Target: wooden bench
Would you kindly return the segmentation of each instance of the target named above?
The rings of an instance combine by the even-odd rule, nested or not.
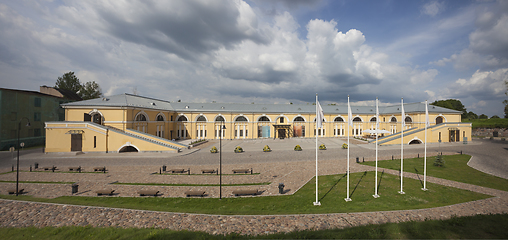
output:
[[[68,167],[69,171],[79,171],[84,170],[80,167],[69,167],[69,169]]]
[[[113,194],[115,190],[109,189],[101,189],[103,190],[98,190],[96,191],[97,195],[97,196],[106,195],[113,195]]]
[[[204,173],[211,174],[219,172],[213,169],[205,169],[200,171],[202,171],[202,174],[206,174]]]
[[[49,171],[53,171],[57,169],[57,167],[55,166],[51,166],[53,167],[42,167],[40,168],[46,171],[51,170]]]
[[[235,169],[233,170],[232,170],[234,174],[239,173],[247,173],[251,172],[252,174],[252,170],[250,169]]]
[[[186,197],[195,196],[199,196],[204,197],[205,195],[205,191],[198,191],[194,190],[196,191],[186,191],[185,193]]]
[[[170,170],[169,171],[169,172],[174,173],[184,173],[185,171],[185,169],[172,169]]]
[[[16,194],[16,189],[14,188],[10,189],[7,190],[9,194]],[[23,188],[19,188],[18,190],[18,194],[23,194],[24,189]]]
[[[140,194],[140,196],[158,196],[159,191],[157,190],[142,190],[138,191],[138,194]]]
[[[237,190],[233,191],[233,195],[237,196],[242,195],[256,195],[258,194],[258,190],[257,189],[253,190],[249,190],[246,189],[242,190]]]
[[[94,167],[94,169],[93,167],[94,171],[98,171],[105,172],[106,170],[106,168],[104,167]]]

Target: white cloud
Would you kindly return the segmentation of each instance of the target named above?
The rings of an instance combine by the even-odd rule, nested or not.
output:
[[[504,96],[505,88],[505,81],[508,81],[508,68],[505,68],[494,71],[482,71],[478,70],[468,79],[459,79],[455,82],[454,93],[455,95],[460,96],[476,95],[482,99],[488,99],[501,98]]]
[[[444,7],[444,3],[436,1],[432,1],[422,6],[421,13],[427,15],[434,17],[435,16],[444,10],[445,6]]]
[[[415,70],[414,69],[413,74],[410,78],[411,83],[413,84],[417,84],[428,83],[432,82],[437,75],[438,75],[438,71],[435,69],[428,69],[430,70],[422,71]]]

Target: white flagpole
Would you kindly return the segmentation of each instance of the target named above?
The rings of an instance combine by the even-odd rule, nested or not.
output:
[[[378,102],[378,98],[376,98],[376,160],[375,179],[375,193],[373,196],[374,198],[378,198],[379,197],[378,192],[378,153],[378,138],[379,120]]]
[[[429,189],[426,188],[426,169],[427,151],[427,128],[429,124],[428,105],[428,103],[426,99],[425,104],[426,115],[425,120],[425,138],[424,155],[424,185],[422,189],[423,190],[425,191]]]
[[[349,94],[348,97],[348,128],[347,137],[348,135],[347,144],[347,184],[347,198],[345,198],[346,203],[347,202],[352,201],[352,200],[349,195],[350,194],[349,187],[349,172],[350,150],[350,143],[349,139],[350,131],[350,126],[352,122],[352,116],[349,99]]]
[[[320,114],[320,109],[318,109],[319,107],[318,96],[316,93],[316,133],[315,131],[316,139],[316,172],[315,176],[316,180],[316,200],[313,204],[316,206],[320,206],[321,204],[318,200],[318,129],[319,121],[322,121],[319,114]]]
[[[403,140],[404,135],[403,135],[405,124],[405,115],[403,103],[403,98],[401,98],[401,110],[402,110],[401,114],[402,118],[402,122],[401,127],[402,125],[401,134],[401,162],[400,177],[400,181],[401,181],[400,185],[400,189],[399,193],[401,194],[405,194],[405,192],[403,190],[403,159],[404,159],[403,155],[403,151],[404,139]]]

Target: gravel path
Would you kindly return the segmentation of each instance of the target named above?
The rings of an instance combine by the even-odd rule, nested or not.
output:
[[[508,192],[431,177],[426,178],[430,182],[496,196],[492,198],[431,209],[354,213],[290,215],[278,215],[232,216],[176,213],[52,204],[5,200],[0,200],[0,226],[6,227],[49,226],[86,226],[151,227],[181,230],[203,231],[213,234],[237,233],[242,234],[259,234],[310,229],[320,229],[341,228],[376,223],[415,221],[421,221],[427,219],[445,219],[455,216],[469,216],[479,214],[508,213]],[[218,183],[218,175],[158,175],[159,169],[164,164],[171,168],[191,169],[191,173],[198,173],[202,169],[218,169],[218,155],[207,152],[216,142],[211,142],[180,154],[147,153],[143,154],[107,154],[59,155],[32,153],[23,156],[21,169],[26,169],[36,161],[43,166],[57,165],[63,171],[69,166],[84,166],[86,172],[93,167],[107,165],[108,173],[91,173],[83,174],[55,172],[20,172],[20,178],[24,181],[45,181],[78,182],[80,191],[75,195],[94,196],[97,189],[112,188],[121,196],[136,196],[139,189],[156,189],[161,191],[161,197],[184,197],[185,190],[202,190],[207,192],[207,197],[219,197],[218,187],[133,186],[125,185],[112,185],[113,182],[164,183]],[[295,141],[264,140],[226,141],[223,147],[223,173],[231,173],[231,169],[244,168],[253,168],[255,175],[223,175],[223,183],[249,183],[272,182],[267,185],[241,187],[222,187],[223,197],[233,197],[231,192],[236,189],[254,188],[262,192],[262,196],[278,195],[277,183],[282,182],[286,185],[287,194],[293,194],[314,176],[315,141],[307,139],[295,139]],[[445,144],[430,146],[428,151],[429,155],[435,155],[439,152],[446,154],[454,154],[459,151],[474,155],[481,163],[486,159],[503,159],[506,145],[494,144],[487,141],[477,141],[471,145]],[[319,175],[337,174],[346,172],[345,150],[339,148],[344,139],[323,139],[329,150],[319,152]],[[23,183],[19,185],[32,196],[49,198],[72,195],[70,184],[29,184]],[[372,149],[372,145],[359,143],[351,146],[351,173],[374,169],[354,162],[357,156],[366,161],[374,160],[375,153]],[[401,151],[398,146],[380,147],[380,159],[389,159],[393,154],[396,158]],[[421,145],[405,147],[405,157],[422,156],[423,150]],[[10,158],[0,160],[1,172],[10,171]],[[0,191],[3,195],[8,188],[15,187],[14,183],[0,183]],[[0,174],[0,180],[15,180],[15,173]],[[235,155],[231,150],[238,145],[242,146],[247,152]],[[299,152],[284,149],[293,147],[299,143],[305,151]],[[264,153],[260,151],[265,144],[269,144],[274,152]],[[405,172],[403,176],[416,179],[418,175]],[[385,173],[398,175],[398,171],[385,169]],[[499,172],[506,175],[506,170],[501,167]],[[500,164],[498,160],[493,164]]]

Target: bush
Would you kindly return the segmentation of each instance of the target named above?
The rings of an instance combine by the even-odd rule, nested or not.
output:
[[[263,149],[264,152],[271,152],[271,150],[269,146],[267,145],[265,145]]]
[[[326,150],[326,146],[323,144],[322,143],[319,147],[320,150]]]
[[[433,164],[435,166],[441,167],[445,167],[445,162],[443,158],[443,155],[438,155],[437,154],[436,159]]]
[[[348,144],[344,143],[342,145],[342,149],[348,149]]]
[[[300,145],[296,145],[294,148],[295,151],[302,151],[302,149]]]
[[[214,145],[210,150],[211,153],[217,153],[218,151],[216,147]]]
[[[239,146],[237,146],[234,151],[236,153],[242,153],[243,151],[243,149]]]

